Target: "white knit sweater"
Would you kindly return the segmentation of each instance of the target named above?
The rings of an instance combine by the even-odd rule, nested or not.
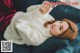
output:
[[[44,27],[44,24],[46,21],[53,20],[55,19],[49,14],[49,12],[44,15],[42,15],[39,11],[39,9],[41,5],[35,5],[30,7],[29,7],[26,13],[22,12],[17,12],[14,16],[11,22],[7,28],[4,34],[4,38],[8,40],[12,40],[14,43],[19,44],[23,44],[32,45],[36,46],[41,44],[47,39],[50,37],[51,37],[51,36],[48,29]]]

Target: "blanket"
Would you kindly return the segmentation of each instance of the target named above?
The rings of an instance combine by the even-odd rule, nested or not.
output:
[[[13,6],[12,0],[0,0],[0,32],[4,31],[9,24],[12,18],[16,11]]]

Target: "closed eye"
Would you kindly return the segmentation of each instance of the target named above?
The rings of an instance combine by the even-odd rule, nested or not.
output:
[[[61,31],[62,30],[62,26],[60,26],[59,30]],[[63,21],[60,21],[60,25],[62,22]]]
[[[62,28],[60,26],[59,30],[61,31]]]
[[[59,29],[61,32],[63,29],[62,25]]]
[[[63,21],[59,22],[62,23],[62,22]]]

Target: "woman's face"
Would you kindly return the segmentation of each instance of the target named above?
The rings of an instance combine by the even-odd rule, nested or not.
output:
[[[56,36],[61,34],[66,30],[68,29],[69,25],[66,21],[58,21],[54,22],[54,23],[50,25],[50,31],[51,35]]]

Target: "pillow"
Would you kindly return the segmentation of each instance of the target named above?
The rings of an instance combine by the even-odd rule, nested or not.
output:
[[[33,53],[52,53],[59,49],[66,47],[68,44],[68,40],[64,39],[54,38],[56,37],[52,37],[48,39],[44,42],[44,43],[38,46],[34,46],[33,49]]]
[[[67,5],[59,5],[53,9],[50,13],[56,20],[61,20],[66,18],[67,19],[74,21],[76,23],[80,22],[80,9],[78,9],[74,7]]]

